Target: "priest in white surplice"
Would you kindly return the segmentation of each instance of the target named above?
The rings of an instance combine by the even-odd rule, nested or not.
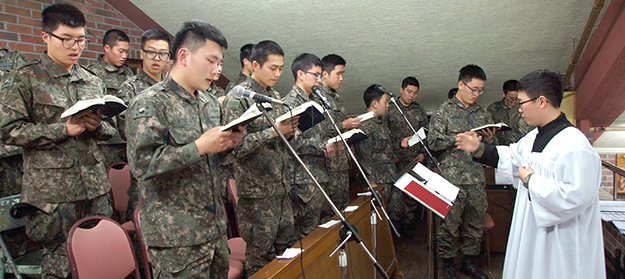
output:
[[[575,279],[606,278],[602,231],[598,198],[601,173],[600,159],[584,135],[570,123],[559,109],[563,94],[562,85],[558,74],[543,69],[529,74],[519,81],[519,110],[530,125],[539,127],[530,132],[517,143],[509,146],[494,146],[480,143],[478,134],[468,132],[458,135],[456,144],[459,149],[473,153],[477,161],[497,168],[496,179],[498,184],[511,184],[518,189],[504,263],[503,278],[571,278]]]

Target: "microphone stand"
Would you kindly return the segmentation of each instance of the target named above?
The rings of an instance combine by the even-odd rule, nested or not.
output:
[[[352,151],[347,142],[343,137],[341,132],[332,116],[330,112],[331,106],[323,99],[317,96],[320,100],[322,105],[326,108],[325,112],[333,127],[337,133],[349,155],[353,162],[354,162],[365,181],[372,195],[371,203],[372,207],[371,223],[372,227],[372,247],[376,256],[377,256],[377,222],[376,218],[382,219],[380,214],[377,209],[378,206],[386,218],[389,224],[398,238],[401,236],[397,229],[391,220],[389,216],[382,203],[382,199],[379,194],[375,188],[373,188],[364,171]],[[374,278],[376,278],[375,273],[374,274]],[[392,185],[389,187],[393,187]]]
[[[287,139],[277,126],[275,122],[267,113],[265,108],[257,102],[256,105],[263,115],[275,130],[285,145],[286,145],[290,152],[306,172],[320,191],[325,199],[330,205],[335,214],[339,217],[345,229],[351,232],[351,237],[361,246],[365,253],[370,259],[377,271],[386,279],[390,279],[387,273],[377,260],[370,252],[365,245],[361,237],[354,226],[345,218],[334,204],[305,164],[290,144]]]
[[[434,229],[435,224],[433,221],[434,216],[431,211],[428,211],[427,220],[428,218],[428,264],[427,262],[428,269],[427,278],[431,278],[433,272],[433,277],[437,279],[437,252],[434,248],[435,243],[433,240]],[[443,174],[443,171],[440,166],[437,160],[431,153],[420,137],[403,111],[396,101],[393,94],[389,94],[391,98],[390,99],[395,106],[403,117],[406,122],[423,147],[427,153],[429,158],[433,161],[436,166],[441,174]],[[432,262],[434,267],[432,269]]]

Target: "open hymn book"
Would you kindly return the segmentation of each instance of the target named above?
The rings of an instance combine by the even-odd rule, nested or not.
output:
[[[471,131],[477,131],[488,128],[495,128],[499,131],[504,131],[511,130],[511,128],[506,124],[502,122],[494,124],[489,124],[478,127],[471,129]]]
[[[325,116],[323,115],[324,109],[320,105],[313,101],[309,101],[304,103],[297,107],[275,119],[277,123],[287,120],[293,117],[299,116],[299,125],[298,127],[301,132],[305,131],[324,120],[325,120]]]
[[[258,109],[257,105],[252,105],[241,115],[224,126],[220,127],[220,131],[233,130],[234,132],[238,132],[238,125],[246,125],[262,115],[261,111]],[[269,105],[263,105],[268,111],[272,107]]]
[[[413,163],[404,168],[402,175],[395,181],[394,186],[398,188],[406,194],[420,203],[443,219],[445,218],[452,206],[459,192],[459,188],[449,182],[438,174],[433,172],[423,165],[419,163]]]
[[[341,134],[343,138],[347,141],[348,144],[354,144],[363,140],[367,138],[368,136],[360,129],[352,129],[350,130],[345,132]],[[332,138],[327,141],[328,145],[330,143],[340,142],[342,141],[340,137],[341,136],[337,136]]]
[[[61,118],[69,117],[83,111],[87,109],[91,109],[95,113],[97,109],[101,109],[101,113],[105,116],[112,117],[124,111],[127,107],[123,100],[117,97],[110,95],[106,95],[101,98],[90,99],[86,100],[81,100],[66,110],[62,113]]]

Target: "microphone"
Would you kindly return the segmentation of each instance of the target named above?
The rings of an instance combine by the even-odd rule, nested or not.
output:
[[[380,85],[376,86],[376,88],[377,90],[387,94],[392,98],[394,97],[394,94],[391,92],[387,90],[383,87]]]
[[[330,108],[329,102],[328,101],[326,97],[321,93],[321,89],[316,85],[311,88],[313,94],[318,98],[319,98],[325,107]]]
[[[260,94],[246,89],[243,87],[239,85],[237,85],[232,89],[231,93],[235,97],[244,97],[252,99],[257,102],[264,103],[273,103],[289,107],[281,100],[277,99]]]

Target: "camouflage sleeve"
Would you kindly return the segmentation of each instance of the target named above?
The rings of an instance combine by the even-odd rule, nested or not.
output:
[[[440,108],[435,111],[435,112],[430,121],[429,126],[429,133],[426,139],[427,146],[434,151],[446,150],[455,146],[456,135],[447,135],[447,123],[448,121],[445,117],[444,113],[442,113]]]
[[[129,82],[125,81],[117,92],[117,96],[125,102],[128,107],[132,99],[136,94],[134,86]],[[122,139],[126,140],[126,111],[124,111],[119,114],[117,118],[118,122],[118,128],[120,135]]]
[[[232,89],[235,85],[233,81],[230,81],[227,86],[224,92],[224,95],[227,95]]]
[[[373,164],[371,160],[375,155],[373,149],[372,140],[374,140],[370,137],[359,142],[354,145],[355,150],[355,154],[360,164],[367,176],[371,183],[376,183],[373,176],[374,172]],[[374,133],[370,127],[365,121],[360,129],[367,135]]]
[[[258,147],[267,141],[274,138],[272,128],[270,127],[260,131],[253,132],[249,131],[249,126],[248,129],[245,133],[241,142],[232,152],[235,158],[242,158],[254,151]],[[223,115],[223,120],[226,124],[239,117],[250,106],[246,106],[245,99],[240,99],[228,94],[224,102],[225,109]],[[254,121],[266,121],[263,115]]]
[[[128,135],[127,148],[128,158],[133,174],[142,179],[147,179],[177,171],[202,159],[202,157],[199,153],[194,141],[182,146],[173,146],[168,142],[169,131],[164,113],[148,98],[141,98],[133,102],[127,113],[128,117],[127,125],[127,129],[135,132]]]
[[[496,108],[495,104],[497,103],[493,103],[488,106],[487,111],[490,115],[494,115],[496,112]]]
[[[14,72],[6,77],[0,91],[0,136],[3,142],[8,145],[14,145],[24,147],[43,147],[67,139],[66,127],[65,122],[61,121],[57,123],[33,123],[31,119],[30,110],[32,106],[32,88],[28,77]]]
[[[107,117],[102,119],[100,123],[100,127],[96,130],[92,132],[93,136],[98,140],[105,141],[111,138],[116,135],[117,131],[117,122],[118,116],[111,118]],[[101,83],[102,91],[102,96],[106,95],[106,88],[103,83]]]

